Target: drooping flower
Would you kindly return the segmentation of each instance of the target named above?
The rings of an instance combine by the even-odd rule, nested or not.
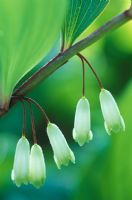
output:
[[[70,160],[71,162],[75,163],[75,159],[74,154],[71,149],[70,149],[64,136],[61,131],[55,124],[51,123],[49,123],[47,127],[47,132],[50,142],[51,145],[54,153],[54,159],[56,164],[59,169],[61,168],[61,165],[63,165],[67,166],[69,163]]]
[[[113,132],[117,133],[118,132],[125,131],[125,124],[123,119],[121,115],[118,107],[117,104],[114,99],[112,95],[108,90],[102,89],[100,93],[100,102],[103,115],[104,118],[104,122],[105,128],[108,134],[111,134]]]
[[[42,150],[42,149],[38,144],[34,144],[31,149],[30,157],[29,168],[29,181],[33,186],[37,188],[41,187],[44,183],[46,178],[46,169],[44,157]]]
[[[91,123],[90,110],[90,106],[88,101],[86,97],[83,97],[78,101],[75,114],[74,126],[73,131],[73,137],[76,142],[81,146],[85,143],[90,141],[91,139],[92,141],[93,135],[91,129]]]
[[[14,182],[15,182],[18,187],[22,184],[27,184],[28,182],[29,165],[29,161],[30,147],[28,140],[23,136],[21,139],[19,139],[18,143],[17,143],[15,155],[13,167],[12,171],[11,178],[13,181]]]

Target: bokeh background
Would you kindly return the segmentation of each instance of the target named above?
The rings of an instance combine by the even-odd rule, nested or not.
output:
[[[92,64],[101,78],[106,89],[110,90],[118,103],[126,124],[126,129],[125,133],[108,136],[104,128],[102,115],[99,103],[99,88],[97,82],[92,73],[86,66],[86,95],[90,102],[92,119],[92,130],[94,134],[93,141],[80,148],[72,139],[72,133],[76,103],[81,96],[82,79],[81,70],[81,61],[76,57],[73,58],[66,64],[33,90],[28,96],[32,97],[44,107],[48,114],[52,122],[56,123],[62,130],[70,146],[74,152],[76,157],[76,165],[71,164],[67,167],[58,170],[53,160],[53,155],[46,133],[46,125],[42,115],[34,108],[37,135],[39,143],[43,148],[46,162],[47,172],[47,179],[45,184],[41,189],[37,190],[30,186],[24,186],[17,188],[12,182],[10,177],[16,144],[21,135],[22,117],[22,109],[20,103],[13,107],[7,115],[0,119],[0,200],[34,200],[38,199],[53,200],[118,200],[131,200],[132,198],[132,111],[132,25],[132,21],[117,30],[108,34],[102,39],[82,52],[89,60]],[[113,16],[128,8],[130,4],[129,0],[124,1],[120,0],[111,0],[105,11],[87,31],[81,36],[82,38],[105,22]],[[56,42],[55,46],[46,58],[37,66],[35,70],[44,64],[58,52],[59,48],[59,42]],[[29,114],[27,115],[27,135],[32,145],[31,128]],[[29,111],[27,105],[27,113]]]

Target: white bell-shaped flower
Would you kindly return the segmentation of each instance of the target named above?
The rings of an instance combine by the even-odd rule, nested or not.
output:
[[[14,163],[11,176],[12,180],[15,182],[18,187],[22,184],[27,184],[28,182],[29,166],[29,162],[30,146],[28,141],[24,136],[20,139],[19,140],[17,144],[16,149],[14,161]]]
[[[70,149],[64,136],[61,131],[55,124],[51,123],[49,123],[47,127],[47,132],[50,142],[51,145],[54,153],[54,159],[58,168],[60,169],[61,167],[61,165],[63,165],[67,166],[69,163],[70,160],[71,162],[75,163],[75,159],[74,154],[71,149]]]
[[[90,110],[90,106],[88,101],[86,97],[83,97],[78,101],[75,114],[74,126],[73,131],[73,137],[76,142],[81,146],[85,143],[90,141],[91,139],[92,141],[93,135],[91,129],[91,123]]]
[[[114,99],[111,93],[108,91],[104,89],[102,89],[100,93],[100,102],[103,115],[104,119],[104,122],[105,128],[108,134],[111,134],[113,132],[117,133],[118,132],[124,131],[125,129],[125,124],[123,119],[121,115],[118,107],[117,104]]]
[[[37,188],[41,187],[44,183],[46,178],[46,169],[44,157],[42,150],[42,149],[38,144],[34,144],[31,149],[30,157],[29,170],[29,181],[33,186]]]

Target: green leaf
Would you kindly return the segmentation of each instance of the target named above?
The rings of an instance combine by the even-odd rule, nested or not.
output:
[[[97,17],[103,10],[106,6],[109,0],[68,0],[69,2],[68,8],[67,11],[64,22],[63,31],[62,29],[63,43],[64,49],[65,49],[72,45],[73,43],[77,38]]]
[[[49,50],[52,46],[56,39],[57,35],[60,31],[66,5],[64,0],[17,0],[0,0],[0,108],[8,108],[9,100],[14,88],[20,79],[30,70],[47,54]]]

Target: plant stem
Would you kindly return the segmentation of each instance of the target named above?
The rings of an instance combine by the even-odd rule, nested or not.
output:
[[[41,68],[36,72],[19,87],[14,93],[14,95],[24,95],[28,92],[38,84],[45,79],[60,67],[63,65],[71,58],[79,52],[88,47],[100,39],[107,33],[121,26],[132,19],[132,14],[129,17],[129,13],[131,13],[129,10],[127,10],[121,14],[115,17],[114,17],[109,21],[98,29],[92,33],[87,37],[77,43],[65,51],[59,54],[47,64]]]
[[[74,45],[65,51],[59,54],[54,58],[47,64],[41,68],[36,72],[28,79],[18,88],[16,90],[13,95],[14,96],[23,96],[26,94],[42,81],[44,80],[60,67],[65,64],[68,60],[78,53],[84,49],[88,47],[100,39],[103,38],[106,34],[107,33],[114,30],[131,20],[132,20],[132,7],[131,5],[130,9],[114,17],[98,29],[85,38]],[[3,110],[0,110],[0,116],[2,116],[7,111]],[[13,99],[11,99],[11,102],[10,107],[14,104]]]

